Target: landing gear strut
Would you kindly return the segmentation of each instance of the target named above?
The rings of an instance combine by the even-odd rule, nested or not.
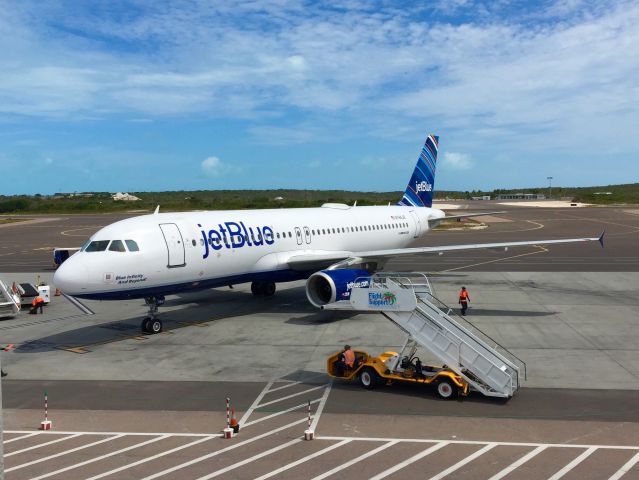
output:
[[[274,295],[276,290],[276,286],[274,282],[254,281],[251,285],[251,290],[254,295],[259,295],[270,296]]]
[[[145,298],[145,302],[149,309],[148,315],[141,321],[141,329],[143,333],[156,334],[161,332],[163,327],[162,322],[158,317],[158,307],[164,304],[165,299],[162,295],[157,297],[149,297]]]

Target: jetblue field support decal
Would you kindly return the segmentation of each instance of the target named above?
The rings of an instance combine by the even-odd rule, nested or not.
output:
[[[434,184],[438,146],[438,137],[433,135],[429,135],[423,147],[414,170],[412,177],[401,200],[398,204],[401,205],[417,207],[432,207]]]
[[[204,250],[202,258],[205,259],[209,256],[209,247],[216,251],[220,250],[224,248],[229,249],[267,245],[272,245],[275,243],[273,230],[268,226],[256,227],[246,227],[243,222],[233,222],[229,221],[217,225],[217,229],[209,229],[208,232],[199,224],[203,242]]]

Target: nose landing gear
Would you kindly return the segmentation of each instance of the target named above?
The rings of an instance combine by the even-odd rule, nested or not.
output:
[[[149,297],[145,298],[145,302],[149,309],[148,315],[141,321],[141,329],[143,333],[156,334],[161,332],[163,327],[162,322],[158,317],[158,307],[164,304],[165,299],[162,295],[157,297]]]

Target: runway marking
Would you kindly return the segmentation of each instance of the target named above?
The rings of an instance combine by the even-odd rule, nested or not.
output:
[[[530,252],[513,256],[496,259],[491,260],[474,264],[467,265],[450,269],[444,270],[436,273],[445,273],[472,267],[481,265],[503,261],[537,254],[542,253],[548,252],[549,250],[543,246],[539,246],[535,245],[534,247],[540,250],[534,252]]]
[[[385,443],[375,449],[365,453],[355,458],[336,467],[331,470],[313,478],[312,480],[322,480],[363,460],[377,454],[390,447],[400,442],[396,440]]]
[[[449,443],[444,441],[436,444],[425,450],[403,461],[373,477],[369,480],[380,480],[388,476],[423,458],[448,445]]]
[[[32,480],[40,480],[44,478],[50,477],[67,471],[75,469],[88,464],[93,463],[118,454],[138,448],[167,438],[171,435],[163,435],[131,446],[97,457],[69,466],[45,474],[31,479]]]
[[[316,428],[331,390],[333,382],[332,378],[328,384],[320,401],[320,403],[314,415],[313,416],[313,420],[311,426],[311,430],[315,430]]]
[[[59,350],[61,350],[73,353],[80,354],[90,353],[90,350],[88,350],[84,347],[80,346],[75,347],[59,346],[54,347]]]
[[[276,417],[286,413],[300,409],[304,407],[308,406],[308,402],[306,402],[290,408],[272,414],[246,423],[241,424],[245,428],[254,424]],[[312,404],[319,403],[321,399],[317,399],[310,402]]]
[[[488,480],[500,480],[533,458],[539,454],[548,447],[544,445],[540,445],[530,452],[526,454],[498,473]]]
[[[46,461],[84,449],[92,447],[96,445],[104,443],[120,438],[124,437],[124,434],[120,434],[114,436],[85,445],[81,446],[42,458],[22,464],[10,468],[5,470],[5,472],[9,472],[30,466],[39,463]]]
[[[18,437],[3,441],[3,444],[7,444],[30,437],[37,435],[38,435],[39,432],[34,432],[29,434],[23,435]]]
[[[271,386],[273,385],[274,381],[271,381],[266,384],[264,388],[256,398],[249,408],[242,417],[239,421],[240,424],[245,424],[248,419],[253,412],[257,407],[259,403],[268,392]]]
[[[270,449],[248,458],[244,460],[233,464],[225,468],[216,471],[212,473],[205,476],[200,477],[196,480],[208,480],[216,477],[235,469],[258,460],[271,454],[289,447],[303,441],[300,437],[278,446]]]
[[[77,433],[72,435],[61,438],[56,439],[51,441],[36,445],[12,452],[3,454],[6,457],[8,457],[19,454],[53,444],[68,440],[83,435],[79,433]]]
[[[300,384],[302,382],[297,381],[295,382],[291,382],[283,386],[276,387],[269,390],[268,393],[270,393],[284,389],[288,388],[292,386]]]
[[[290,469],[324,454],[350,443],[350,440],[344,440],[342,441],[324,448],[307,456],[286,465],[261,476],[256,478],[255,480],[265,480],[272,477],[277,475],[282,472]]]
[[[79,237],[87,237],[91,235],[89,234],[72,234],[67,232],[75,232],[88,229],[102,228],[105,225],[97,225],[95,226],[89,226],[61,231],[60,234],[64,236]]]
[[[611,476],[609,480],[617,480],[621,478],[633,468],[635,464],[639,463],[639,453],[634,456],[615,473]]]
[[[156,473],[150,476],[145,477],[140,480],[151,480],[168,474],[216,456],[244,446],[248,444],[262,439],[299,424],[306,422],[306,419],[301,419],[252,438],[235,444],[217,451],[196,458]],[[296,441],[302,441],[300,438]]]
[[[91,477],[85,480],[96,480],[134,467],[154,460],[161,457],[171,454],[209,440],[220,437],[220,435],[209,435],[209,436],[196,440],[186,444],[160,453],[143,459],[111,470],[95,476]]]
[[[497,443],[492,443],[485,446],[481,449],[445,470],[431,478],[431,480],[440,480],[445,477],[484,454],[498,445]]]
[[[274,400],[261,404],[254,408],[261,408],[273,404],[292,398],[314,391],[327,387],[327,386],[331,384],[327,384],[318,386],[293,394]]]
[[[584,452],[564,467],[558,472],[556,474],[549,478],[549,480],[558,480],[565,476],[569,472],[594,452],[596,451],[596,447],[591,447]]]

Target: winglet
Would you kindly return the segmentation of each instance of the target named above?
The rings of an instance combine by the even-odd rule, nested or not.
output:
[[[604,230],[598,239],[599,242],[602,248],[604,247],[604,242],[605,232],[606,234],[605,228]]]
[[[158,205],[155,210],[154,213],[154,215],[157,215],[159,213],[160,205]]]

